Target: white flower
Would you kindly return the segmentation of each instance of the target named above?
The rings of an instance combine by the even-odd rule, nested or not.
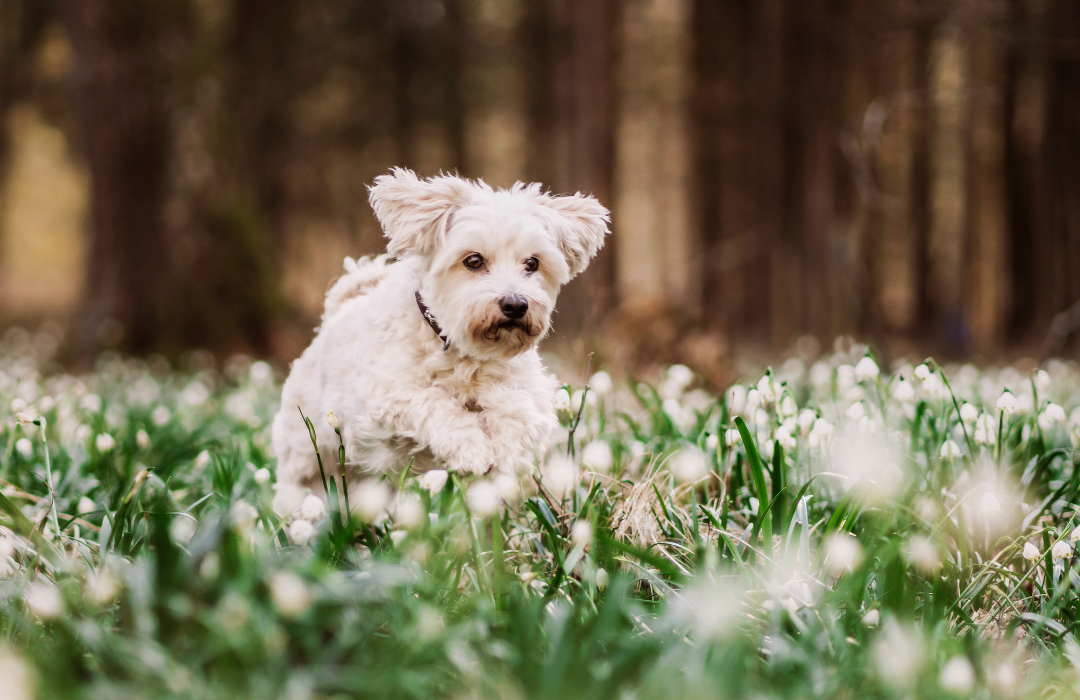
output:
[[[827,386],[831,380],[832,376],[832,370],[828,363],[822,361],[818,361],[811,366],[809,374],[809,381],[812,386],[819,389]]]
[[[674,382],[682,389],[688,387],[693,381],[694,376],[692,371],[686,366],[679,363],[668,368],[667,375]]]
[[[426,472],[421,476],[417,480],[420,487],[428,491],[432,497],[440,493],[444,487],[448,479],[448,472],[445,470],[437,469]]]
[[[900,377],[892,391],[892,398],[901,403],[907,403],[914,399],[915,393],[910,383],[902,377]]]
[[[677,481],[682,482],[694,482],[707,474],[709,469],[705,456],[697,448],[687,447],[677,452],[671,459],[669,468]]]
[[[572,527],[570,538],[573,545],[583,547],[591,543],[593,536],[593,530],[589,520],[577,520]]]
[[[728,448],[732,448],[741,441],[741,434],[739,430],[733,428],[726,431],[725,436],[725,440]]]
[[[77,506],[77,510],[78,514],[83,515],[97,510],[97,506],[94,500],[86,496],[82,496],[79,500]]]
[[[732,415],[737,415],[741,414],[746,406],[747,396],[747,391],[742,385],[733,385],[728,391],[726,396],[728,408]]]
[[[114,449],[116,443],[114,438],[108,433],[99,433],[95,439],[95,445],[99,453],[106,453]]]
[[[785,394],[781,400],[779,413],[783,416],[794,416],[797,411],[797,406],[793,398],[789,394]]]
[[[302,518],[314,523],[322,518],[326,512],[326,506],[321,498],[313,494],[308,494],[304,499],[300,508],[300,514]]]
[[[612,391],[613,387],[613,383],[609,374],[605,371],[599,371],[592,375],[589,384],[591,389],[601,396],[606,395]]]
[[[960,448],[954,440],[948,438],[942,445],[939,452],[940,458],[947,460],[959,458],[961,456],[961,452]]]
[[[32,614],[42,620],[50,620],[59,616],[63,611],[64,605],[62,596],[58,588],[50,582],[44,580],[40,580],[29,585],[26,590],[25,597],[26,604]]]
[[[494,479],[494,483],[497,489],[501,499],[505,502],[511,502],[519,496],[521,491],[521,485],[518,478],[509,474],[499,474]]]
[[[303,491],[295,485],[284,483],[278,483],[272,487],[276,492],[272,504],[272,508],[277,515],[283,518],[287,518],[291,516],[299,510],[302,504],[305,495]]]
[[[597,472],[605,474],[611,470],[613,463],[613,456],[610,444],[605,441],[600,440],[596,440],[587,444],[582,451],[582,464],[587,467]]]
[[[824,418],[818,418],[815,422],[813,427],[808,437],[809,446],[813,448],[821,449],[826,447],[834,431],[832,424]]]
[[[941,670],[939,677],[939,683],[943,690],[953,695],[960,696],[968,696],[974,688],[975,680],[975,674],[971,662],[963,655],[957,655],[950,659]]]
[[[168,408],[162,405],[160,405],[155,408],[151,414],[151,419],[155,425],[162,426],[169,422],[171,414]]]
[[[855,366],[855,376],[858,382],[875,380],[879,376],[880,371],[877,365],[871,357],[867,356],[861,359]]]
[[[781,447],[785,450],[790,452],[796,448],[796,439],[791,434],[790,430],[786,426],[782,425],[775,430],[774,439],[778,441]]]
[[[281,615],[289,620],[300,615],[310,607],[310,598],[307,587],[303,579],[295,573],[284,571],[279,571],[273,575],[269,583],[270,592],[273,603]]]
[[[400,497],[394,509],[394,518],[395,526],[410,530],[421,526],[427,518],[420,498],[415,494],[405,494]]]
[[[638,457],[644,454],[646,450],[645,444],[640,441],[636,440],[631,443],[630,448],[630,453],[632,457]]]
[[[1072,548],[1068,542],[1064,540],[1061,540],[1054,545],[1052,549],[1052,557],[1054,562],[1056,562],[1070,558],[1072,555]]]
[[[257,509],[245,500],[241,499],[233,503],[230,512],[233,523],[241,527],[245,527],[251,525],[258,517],[258,513]]]
[[[766,404],[772,403],[775,399],[772,384],[771,376],[766,373],[759,381],[756,388],[760,395],[762,402]]]
[[[306,520],[299,519],[292,522],[288,527],[288,537],[291,542],[298,545],[303,545],[309,542],[314,536],[316,532],[314,526]]]
[[[1060,405],[1053,403],[1048,403],[1039,416],[1038,420],[1039,424],[1045,431],[1060,423],[1064,423],[1067,417],[1064,410]]]
[[[568,411],[570,408],[570,396],[565,388],[560,388],[555,392],[554,407],[556,411]]]
[[[3,700],[32,700],[35,696],[35,675],[24,659],[5,645],[0,647],[0,679],[3,679],[3,687],[0,691]]]
[[[918,672],[923,663],[924,653],[922,638],[918,631],[910,626],[902,625],[894,619],[888,619],[874,649],[875,660],[879,674],[886,683],[897,688],[907,688],[915,685],[918,680]]]
[[[271,475],[269,469],[264,467],[255,471],[254,475],[254,479],[257,484],[262,485],[266,484],[269,482]]]
[[[719,437],[715,434],[710,434],[706,437],[705,444],[706,448],[710,450],[716,450],[719,446]]]
[[[558,498],[565,498],[575,486],[577,479],[577,473],[574,463],[564,455],[553,455],[547,463],[543,476],[543,485],[547,488]]]
[[[1040,558],[1041,554],[1038,548],[1028,541],[1023,548],[1023,557],[1028,560],[1033,562]]]
[[[200,470],[206,467],[211,462],[211,454],[206,450],[202,450],[196,457],[194,464],[195,470]]]
[[[598,400],[596,393],[590,390],[579,389],[575,391],[570,400],[570,408],[575,411],[580,410],[582,405],[583,399],[585,406],[590,407],[595,406]]]
[[[15,448],[24,458],[30,458],[33,453],[33,444],[30,439],[24,437],[16,441]]]
[[[948,392],[939,373],[932,373],[923,382],[922,387],[922,391],[928,398],[938,400],[948,397]]]
[[[102,407],[102,400],[97,394],[87,394],[80,402],[81,407],[85,410],[91,413],[99,413]]]
[[[928,576],[934,575],[942,566],[938,547],[930,540],[922,536],[916,535],[907,542],[907,558],[919,571]]]
[[[860,402],[856,402],[849,407],[845,413],[846,417],[853,422],[857,422],[866,415],[865,406]]]
[[[99,570],[88,579],[86,589],[86,598],[95,605],[100,606],[108,605],[115,601],[121,589],[121,582],[111,570],[106,568],[99,568]]]
[[[402,543],[406,540],[408,536],[408,532],[403,530],[394,530],[390,532],[390,537],[393,544],[395,548],[400,547]]]
[[[609,574],[604,568],[600,568],[596,570],[595,581],[597,588],[603,590],[609,584]]]
[[[146,449],[150,447],[151,442],[150,438],[148,434],[144,429],[140,429],[136,434],[136,442],[138,446],[142,449]]]
[[[801,433],[806,435],[813,426],[817,418],[817,415],[815,411],[809,409],[805,409],[798,414],[797,424]]]
[[[1046,370],[1040,369],[1034,373],[1033,381],[1036,388],[1040,395],[1045,395],[1051,387],[1051,378],[1049,374]]]
[[[193,519],[185,515],[181,515],[175,519],[170,527],[170,533],[173,539],[178,542],[189,542],[195,533],[197,528],[196,523]]]
[[[488,517],[492,515],[498,510],[500,503],[500,498],[497,487],[491,481],[481,480],[472,484],[467,491],[467,500],[470,511],[480,517]]]
[[[925,364],[920,364],[914,369],[913,373],[916,378],[924,382],[931,374],[929,367]]]
[[[1019,407],[1018,402],[1011,392],[1005,389],[995,404],[997,409],[998,409],[1007,415],[1017,412]]]
[[[979,410],[976,407],[969,403],[965,402],[960,409],[959,415],[961,420],[965,423],[970,425],[976,422],[980,414]]]
[[[824,542],[825,558],[825,569],[835,576],[854,569],[862,561],[862,549],[857,539],[847,535],[832,535]]]
[[[863,616],[861,620],[862,624],[867,627],[874,627],[878,625],[880,621],[880,611],[877,609],[872,609]]]
[[[392,496],[390,488],[384,483],[375,479],[367,479],[360,483],[356,491],[355,501],[351,505],[352,509],[364,522],[375,523],[382,517],[390,503]]]
[[[999,500],[994,493],[987,491],[983,496],[981,500],[981,510],[984,515],[988,516],[1000,512],[1001,509]]]
[[[333,412],[329,411],[326,415],[325,419],[327,424],[333,429],[337,430],[340,426],[339,420]]]
[[[273,374],[272,367],[266,362],[261,360],[252,363],[249,369],[249,376],[252,382],[259,384],[267,383],[272,380]]]

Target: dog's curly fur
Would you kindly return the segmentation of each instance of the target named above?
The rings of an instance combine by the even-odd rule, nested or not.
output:
[[[293,500],[282,492],[312,486],[319,480],[311,443],[297,407],[314,420],[319,447],[325,456],[337,454],[337,437],[322,418],[331,410],[340,420],[350,478],[402,469],[412,460],[415,471],[444,468],[462,473],[515,472],[528,468],[535,453],[543,449],[557,424],[553,404],[556,382],[545,370],[535,348],[549,330],[559,288],[587,267],[608,234],[609,212],[589,195],[555,196],[543,192],[537,183],[496,190],[484,183],[446,175],[422,180],[409,170],[397,169],[376,179],[369,199],[388,239],[388,253],[373,259],[346,260],[346,274],[328,291],[321,329],[312,343],[292,367],[273,426],[273,444],[278,457],[278,501]],[[521,318],[509,318],[502,303],[509,297],[524,298],[529,306]],[[417,307],[418,291],[449,343],[447,349]],[[478,253],[483,266],[472,270],[464,261]]]

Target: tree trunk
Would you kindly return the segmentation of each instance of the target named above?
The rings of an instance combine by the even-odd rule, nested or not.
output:
[[[163,212],[168,160],[168,119],[164,106],[167,75],[163,50],[165,26],[179,4],[165,0],[149,4],[133,0],[63,0],[62,12],[75,54],[72,82],[83,147],[91,175],[90,240],[85,299],[74,328],[80,350],[85,356],[103,346],[118,345],[134,353],[152,350],[170,320],[166,307],[175,291],[171,289]]]

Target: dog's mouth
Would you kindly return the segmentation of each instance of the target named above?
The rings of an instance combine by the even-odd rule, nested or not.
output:
[[[524,337],[533,337],[535,334],[534,326],[528,323],[523,319],[504,319],[488,326],[483,336],[488,342],[499,342],[520,332]]]

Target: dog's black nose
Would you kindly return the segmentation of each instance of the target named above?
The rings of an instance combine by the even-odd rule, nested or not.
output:
[[[528,302],[524,297],[517,295],[510,295],[500,299],[500,309],[505,316],[509,319],[514,320],[522,318],[526,313],[528,309]]]

